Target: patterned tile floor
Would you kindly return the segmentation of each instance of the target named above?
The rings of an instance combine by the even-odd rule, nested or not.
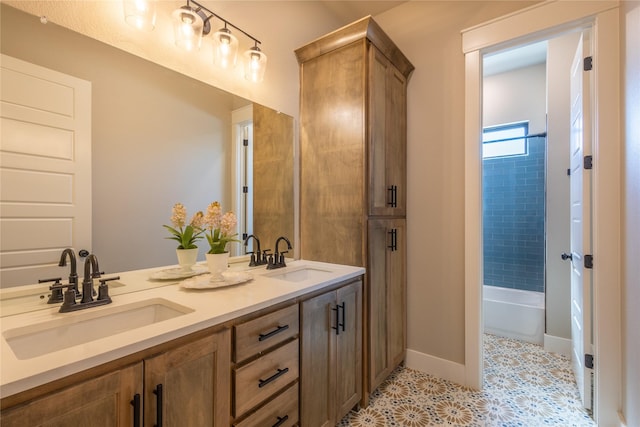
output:
[[[355,427],[394,426],[420,427],[425,426],[507,426],[536,427],[540,426],[591,427],[596,425],[582,408],[570,363],[566,357],[547,352],[540,346],[486,334],[484,338],[484,377],[485,389],[480,392],[407,368],[399,367],[373,395],[368,408],[349,413],[338,425]]]

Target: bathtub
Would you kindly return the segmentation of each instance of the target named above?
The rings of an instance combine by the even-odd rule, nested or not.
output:
[[[483,286],[483,302],[484,332],[496,335],[520,340],[536,344],[543,345],[545,326],[545,304],[544,293],[491,286]]]

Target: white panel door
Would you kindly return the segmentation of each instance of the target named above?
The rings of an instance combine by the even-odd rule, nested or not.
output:
[[[590,81],[590,72],[583,69],[583,59],[589,55],[589,43],[586,31],[581,38],[572,64],[571,75],[571,172],[570,176],[571,226],[571,260],[572,264],[571,285],[572,356],[572,365],[584,407],[590,409],[592,405],[591,387],[593,370],[585,367],[585,354],[592,354],[591,323],[591,295],[592,275],[590,269],[585,268],[585,255],[591,254],[591,171],[584,168],[584,157],[591,154]]]
[[[0,72],[0,288],[23,284],[36,283],[39,278],[66,277],[69,273],[58,266],[61,251],[66,247],[91,250],[91,83],[86,81],[25,62],[2,54]]]

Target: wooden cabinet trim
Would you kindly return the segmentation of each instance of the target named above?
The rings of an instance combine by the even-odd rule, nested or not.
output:
[[[311,59],[354,42],[365,38],[375,45],[401,72],[407,79],[415,68],[390,38],[374,20],[370,15],[355,22],[337,30],[311,42],[304,46],[295,50],[295,53],[299,63],[301,64]]]

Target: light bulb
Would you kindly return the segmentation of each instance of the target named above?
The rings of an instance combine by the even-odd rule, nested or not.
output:
[[[204,23],[202,18],[188,6],[183,6],[173,12],[173,19],[175,43],[178,47],[182,48],[188,51],[196,50],[200,47],[202,36]]]
[[[233,68],[236,64],[237,58],[238,40],[226,26],[216,32],[213,37],[214,59],[214,64],[222,68]]]
[[[156,14],[156,0],[123,0],[124,12],[126,22],[131,25],[141,30],[151,31],[155,28]]]
[[[256,45],[248,50],[244,53],[245,59],[245,79],[254,82],[260,82],[263,80],[266,67],[267,57]]]

